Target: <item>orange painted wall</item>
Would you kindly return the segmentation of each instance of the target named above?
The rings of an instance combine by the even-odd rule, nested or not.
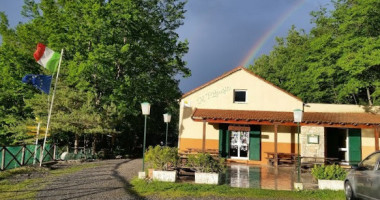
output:
[[[270,142],[262,142],[261,145],[261,164],[267,164],[267,158],[266,160],[267,154],[264,152],[274,152],[275,150],[274,143]],[[288,153],[297,153],[297,144],[295,143],[277,143],[277,152]]]
[[[202,147],[202,139],[196,139],[184,138],[180,138],[180,142],[179,151],[183,151],[189,148],[197,148],[201,149]],[[219,149],[219,140],[207,139],[206,138],[205,148],[208,149]]]

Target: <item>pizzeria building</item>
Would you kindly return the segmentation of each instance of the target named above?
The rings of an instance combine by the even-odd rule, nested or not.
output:
[[[358,105],[326,104],[304,102],[299,98],[269,82],[243,67],[237,67],[199,87],[192,90],[182,96],[180,106],[178,147],[180,152],[188,152],[192,149],[204,152],[216,152],[219,156],[227,158],[228,160],[252,164],[267,164],[270,159],[269,154],[285,153],[291,155],[300,153],[301,157],[330,158],[336,158],[342,165],[357,162],[374,151],[379,149],[379,137],[380,115],[375,112],[380,109],[376,107],[369,107]],[[299,123],[300,133],[298,138],[298,124],[294,122],[293,111],[298,109],[303,111],[302,121]]]

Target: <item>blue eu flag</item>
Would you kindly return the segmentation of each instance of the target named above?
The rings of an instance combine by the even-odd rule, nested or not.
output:
[[[22,82],[24,83],[33,85],[36,88],[46,93],[47,94],[49,94],[52,77],[53,76],[47,75],[40,75],[28,74],[22,78]]]

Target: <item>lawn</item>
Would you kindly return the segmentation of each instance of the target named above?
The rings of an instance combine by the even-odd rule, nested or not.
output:
[[[151,181],[147,181],[138,179],[134,179],[132,182],[133,188],[140,196],[147,196],[154,195],[163,198],[193,197],[205,197],[210,196],[214,197],[247,198],[270,199],[325,199],[332,200],[345,199],[344,191],[316,190],[292,191],[266,190],[267,189],[242,188],[236,188],[225,185],[203,185],[187,183],[171,183]]]

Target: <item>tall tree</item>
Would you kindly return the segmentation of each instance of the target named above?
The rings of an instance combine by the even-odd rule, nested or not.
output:
[[[311,13],[315,26],[309,34],[304,35],[300,43],[296,43],[297,31],[292,28],[287,37],[278,39],[278,44],[269,55],[258,58],[250,69],[285,89],[300,97],[307,102],[342,103],[373,105],[379,105],[380,101],[379,97],[380,91],[379,84],[380,72],[380,40],[379,36],[380,24],[380,2],[376,0],[340,0],[332,2],[336,8],[329,13],[326,8]],[[279,84],[278,80],[283,80]]]
[[[61,70],[62,78],[66,86],[75,92],[90,93],[94,95],[91,107],[93,113],[99,113],[101,130],[111,129],[120,132],[125,141],[119,141],[125,145],[137,143],[141,143],[143,117],[141,116],[140,103],[147,100],[152,104],[152,114],[149,129],[152,134],[147,143],[156,141],[160,136],[160,131],[164,132],[164,124],[162,120],[162,114],[173,108],[172,112],[176,113],[177,101],[181,94],[178,85],[177,75],[189,76],[190,72],[182,58],[188,50],[187,41],[180,41],[176,29],[183,23],[184,13],[184,2],[176,0],[111,0],[85,0],[81,1],[53,0],[43,0],[39,3],[29,0],[25,0],[25,5],[22,13],[31,19],[25,24],[20,24],[15,29],[11,29],[6,25],[2,26],[3,46],[9,44],[8,48],[24,48],[25,53],[31,55],[37,42],[45,43],[54,50],[65,49]],[[30,59],[26,61],[30,66],[37,67]],[[11,47],[15,43],[21,43],[21,46]],[[29,72],[27,68],[20,72]],[[6,17],[1,24],[6,24]],[[3,66],[9,68],[8,64]],[[66,115],[68,120],[70,115]],[[135,141],[136,137],[140,141]]]

